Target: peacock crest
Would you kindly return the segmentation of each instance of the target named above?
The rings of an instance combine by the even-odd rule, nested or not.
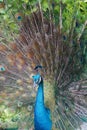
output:
[[[49,110],[45,108],[50,108],[50,116],[49,121],[51,125],[53,130],[74,130],[80,126],[83,122],[87,122],[87,105],[86,101],[87,89],[87,74],[84,74],[84,69],[86,66],[86,57],[84,53],[87,49],[87,45],[82,45],[82,35],[78,35],[76,29],[78,28],[77,24],[77,20],[75,14],[72,18],[71,24],[68,30],[63,30],[63,24],[62,7],[60,6],[67,7],[60,1],[60,5],[56,4],[56,0],[54,3],[50,1],[47,2],[47,7],[45,10],[41,1],[37,2],[32,6],[35,6],[35,10],[31,5],[27,5],[26,6],[26,10],[24,4],[23,7],[26,11],[29,6],[31,13],[27,14],[28,13],[24,14],[20,12],[16,13],[14,18],[16,22],[17,26],[17,34],[11,31],[9,35],[11,36],[11,40],[0,33],[0,94],[2,97],[0,100],[0,102],[5,101],[10,101],[6,105],[7,107],[20,108],[23,106],[27,106],[28,111],[24,118],[19,115],[21,117],[18,121],[19,125],[20,123],[19,129],[25,130],[25,128],[30,129],[34,129],[34,122],[36,122],[35,126],[35,130],[46,130],[46,128],[39,127],[38,126],[38,120],[36,117],[34,121],[34,117],[39,113],[36,108],[34,116],[34,111],[35,105],[39,110],[43,111],[44,115],[48,113],[49,116]],[[33,82],[32,77],[34,74],[33,81],[39,85],[44,78],[44,91],[42,101],[44,101],[44,109],[39,108],[41,106],[36,105],[37,99],[40,99],[39,94],[39,87],[33,87]],[[86,21],[83,28],[83,33],[85,29]],[[58,7],[60,7],[59,12],[56,12]],[[47,130],[51,130],[51,127],[47,126],[50,128]],[[47,119],[44,117],[45,121]],[[24,122],[26,124],[21,124]],[[76,12],[76,8],[75,9]]]

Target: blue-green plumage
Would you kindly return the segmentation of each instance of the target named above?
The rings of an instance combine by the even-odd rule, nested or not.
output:
[[[52,126],[52,122],[50,118],[50,110],[49,109],[45,107],[44,102],[44,94],[43,81],[42,76],[41,78],[40,74],[36,74],[38,75],[33,76],[34,81],[37,85],[38,83],[38,89],[36,99],[34,113],[34,124],[35,130],[51,130]]]

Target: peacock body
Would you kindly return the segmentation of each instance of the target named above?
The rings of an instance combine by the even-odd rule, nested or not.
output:
[[[34,82],[37,82],[35,83],[39,85],[37,94],[36,98],[35,107],[34,114],[34,118],[35,130],[51,130],[52,128],[52,123],[50,119],[50,110],[49,109],[45,107],[44,102],[44,94],[43,85],[43,81],[42,77],[38,74],[34,76],[33,75]]]
[[[10,32],[11,40],[9,40],[1,34],[0,35],[1,40],[0,45],[0,88],[1,92],[0,93],[2,97],[0,101],[6,101],[10,100],[10,104],[9,101],[6,106],[11,107],[17,106],[20,107],[24,105],[28,105],[30,113],[24,116],[28,118],[28,120],[22,120],[26,123],[28,121],[28,129],[35,127],[35,130],[51,130],[51,126],[53,130],[74,130],[80,126],[83,122],[87,122],[87,105],[86,101],[87,89],[87,75],[83,76],[84,66],[83,62],[87,61],[82,58],[83,54],[81,47],[81,43],[80,37],[77,37],[76,28],[75,24],[76,22],[75,16],[72,20],[72,24],[70,28],[65,32],[62,31],[61,7],[61,1],[60,4],[60,11],[59,15],[60,19],[56,18],[55,13],[55,9],[52,4],[52,9],[48,1],[48,9],[44,10],[40,1],[36,6],[34,12],[30,5],[31,13],[27,15],[23,15],[20,13],[16,14],[16,21],[18,24],[18,30],[17,34]],[[36,79],[40,78],[41,74],[41,80],[38,84],[38,89],[33,87],[32,76],[35,75],[33,78],[36,83]],[[21,129],[25,130],[25,125],[21,123]],[[44,86],[45,94],[43,92],[43,83],[42,76],[44,79]],[[39,66],[38,70],[39,74],[37,74],[37,66]],[[31,106],[33,108],[30,110]],[[51,112],[52,120],[50,114]],[[87,49],[87,46],[84,48]],[[45,99],[44,98],[45,95]]]

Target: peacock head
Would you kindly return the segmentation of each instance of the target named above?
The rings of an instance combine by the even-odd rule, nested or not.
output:
[[[36,86],[43,82],[43,80],[40,74],[39,73],[33,76],[32,77],[34,82],[34,86]]]
[[[43,82],[42,76],[40,75],[40,71],[42,68],[42,66],[41,65],[37,65],[34,69],[36,73],[36,75],[32,76],[34,82],[34,86],[36,86]]]

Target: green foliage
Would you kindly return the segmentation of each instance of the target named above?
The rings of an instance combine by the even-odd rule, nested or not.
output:
[[[60,5],[60,0],[47,0],[49,1],[45,0],[20,0],[22,1],[16,0],[12,0],[14,1],[9,0],[7,1],[5,1],[5,8],[0,8],[0,16],[1,14],[0,18],[1,28],[6,28],[7,31],[12,31],[16,32],[17,28],[16,25],[17,27],[17,22],[15,18],[15,14],[20,12],[24,14],[29,15],[32,11],[36,11],[36,10],[38,6],[38,2],[42,4],[41,5],[44,11],[47,12],[47,8],[49,13],[50,9],[53,13],[54,11],[55,20],[57,24],[58,22],[59,17]],[[71,26],[73,19],[75,19],[79,22],[80,26],[77,30],[77,32],[78,34],[81,30],[82,25],[85,21],[87,17],[87,10],[86,6],[87,8],[87,3],[83,1],[79,0],[74,1],[74,0],[73,1],[69,0],[61,0],[62,6],[62,13],[63,27],[63,31],[67,30],[68,33],[70,31],[68,30],[72,27]],[[7,28],[8,26],[8,30]]]

